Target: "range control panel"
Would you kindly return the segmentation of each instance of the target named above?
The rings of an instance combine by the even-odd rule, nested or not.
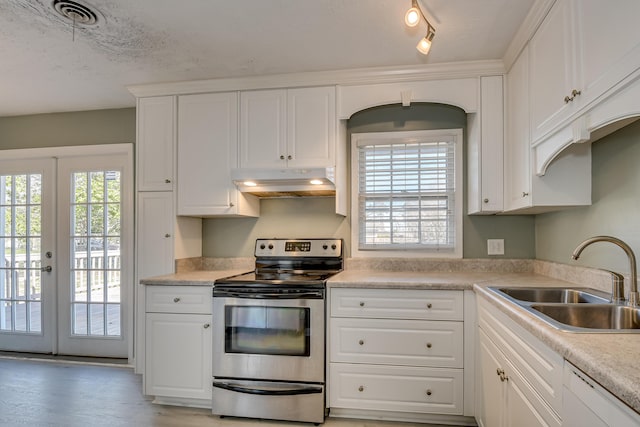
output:
[[[255,257],[267,257],[271,256],[284,257],[342,257],[342,239],[257,239],[256,243],[255,252]]]

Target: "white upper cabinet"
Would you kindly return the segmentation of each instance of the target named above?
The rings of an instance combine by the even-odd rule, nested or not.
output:
[[[502,76],[488,76],[480,78],[480,113],[469,115],[468,126],[469,135],[468,142],[468,214],[492,214],[503,210],[503,152],[504,130],[504,101],[503,80]]]
[[[335,87],[325,87],[287,89],[287,167],[331,167],[335,165],[336,112]]]
[[[230,172],[232,168],[237,167],[238,123],[238,92],[233,92],[189,95],[180,96],[178,100],[178,169],[177,214],[191,216],[246,215],[255,216],[259,214],[259,201],[252,196],[241,194],[231,181]]]
[[[240,142],[240,168],[263,168],[330,167],[335,165],[336,112],[335,101],[335,86],[325,87],[249,91],[241,92],[240,99],[241,121]]]
[[[553,167],[549,168],[544,176],[538,176],[534,167],[534,152],[531,147],[529,130],[530,124],[529,106],[530,80],[529,56],[530,48],[526,46],[506,76],[506,135],[504,149],[505,161],[504,174],[504,211],[513,213],[535,214],[559,209],[565,207],[587,205],[591,204],[591,163],[590,146],[586,144],[576,144],[556,157]]]
[[[536,141],[550,131],[568,112],[574,105],[569,99],[579,95],[572,95],[573,90],[579,91],[573,39],[575,26],[572,17],[572,7],[571,0],[561,0],[556,2],[536,33],[531,40],[529,46],[530,51],[531,125],[532,141]]]
[[[636,109],[628,102],[619,106],[614,103],[640,75],[640,32],[630,30],[637,26],[636,20],[640,12],[640,3],[636,0],[619,0],[613,8],[609,3],[598,0],[557,0],[530,42],[531,143],[535,149],[535,169],[537,174],[543,175],[551,162],[568,144],[590,140],[592,131],[617,120],[626,118],[627,112]],[[603,113],[608,117],[602,123],[592,119],[592,114],[598,116],[604,104],[607,110]],[[610,112],[615,107],[618,111]]]
[[[137,105],[137,183],[138,191],[172,191],[174,183],[175,115],[175,96],[161,96],[159,97],[139,98]]]

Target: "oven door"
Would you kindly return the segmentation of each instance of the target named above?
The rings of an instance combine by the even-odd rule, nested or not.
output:
[[[247,287],[236,287],[229,289],[222,287],[214,287],[213,300],[213,377],[220,378],[286,381],[324,383],[325,375],[325,312],[324,289],[268,288],[256,288]]]

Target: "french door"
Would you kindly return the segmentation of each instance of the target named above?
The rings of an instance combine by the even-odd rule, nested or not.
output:
[[[0,269],[0,349],[7,350],[110,357],[126,357],[130,355],[133,282],[132,262],[132,164],[131,147],[125,144],[112,147],[57,149],[56,158],[40,159],[16,159],[0,161],[0,248],[4,255]]]

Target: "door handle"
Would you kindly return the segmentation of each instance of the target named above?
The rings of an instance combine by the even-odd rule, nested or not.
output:
[[[52,272],[52,267],[50,266],[44,266],[46,267],[42,267],[41,270],[43,272],[48,272],[48,273]]]

